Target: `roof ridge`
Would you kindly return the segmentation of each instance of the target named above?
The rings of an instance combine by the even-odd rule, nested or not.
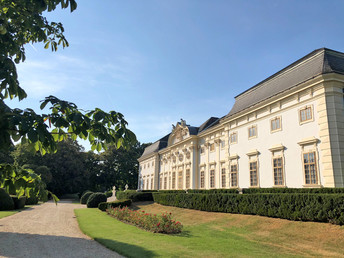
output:
[[[275,78],[294,67],[298,64],[299,64],[313,56],[322,52],[325,53],[326,49],[327,50],[333,51],[334,50],[324,48],[321,48],[317,49],[308,54],[297,60],[291,64],[278,71],[267,78],[261,81],[248,89],[237,95],[233,98],[236,98],[255,89],[255,88],[259,88],[259,86],[263,86],[264,83],[271,80],[271,79]],[[341,53],[337,51],[334,51],[339,53]]]

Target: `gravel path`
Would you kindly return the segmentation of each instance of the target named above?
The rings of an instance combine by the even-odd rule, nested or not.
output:
[[[60,201],[57,206],[53,202],[48,202],[41,205],[30,208],[11,216],[0,219],[0,257],[86,257],[121,257],[120,255],[104,247],[81,232],[74,214],[74,209],[85,207],[79,204],[73,204],[69,201]]]

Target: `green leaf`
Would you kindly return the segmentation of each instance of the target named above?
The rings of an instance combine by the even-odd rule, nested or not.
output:
[[[38,136],[37,132],[32,129],[28,132],[28,137],[31,142],[37,142],[38,140]]]
[[[19,198],[25,194],[25,192],[24,188],[20,188],[17,192],[17,197]]]

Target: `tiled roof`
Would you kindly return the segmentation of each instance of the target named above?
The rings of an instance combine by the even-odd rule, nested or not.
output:
[[[159,140],[155,142],[147,147],[145,149],[141,157],[140,158],[147,156],[164,148],[167,146],[168,138],[170,134],[168,134]]]
[[[290,89],[301,83],[313,78],[319,75],[329,73],[337,73],[344,74],[344,53],[339,52],[324,48],[314,51],[290,65],[254,86],[235,97],[235,103],[233,107],[226,117],[231,116],[275,95]]]

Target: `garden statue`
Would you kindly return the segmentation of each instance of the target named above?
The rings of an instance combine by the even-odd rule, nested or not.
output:
[[[115,197],[116,195],[116,186],[113,186],[113,195],[111,195]]]
[[[126,184],[125,187],[125,191],[128,190],[128,184]]]

